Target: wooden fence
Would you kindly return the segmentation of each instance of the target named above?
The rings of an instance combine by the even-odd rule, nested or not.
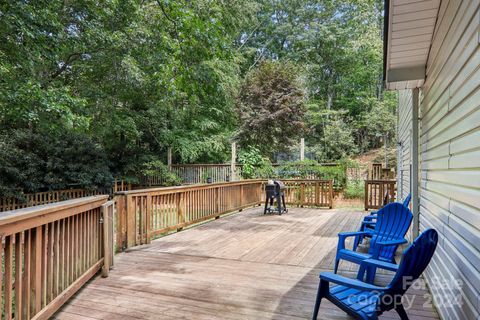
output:
[[[286,187],[285,192],[286,203],[291,205],[304,206],[312,206],[333,208],[333,180],[294,180],[282,180],[285,184]]]
[[[178,164],[173,166],[172,164],[171,171],[175,174],[186,184],[190,184],[207,183],[207,178],[210,177],[213,183],[233,181],[231,177],[235,177],[235,181],[242,180],[242,171],[243,165],[239,164],[235,164],[235,171],[232,175],[230,164]],[[300,171],[300,167],[286,169],[284,164],[272,164],[274,171],[274,176],[292,176],[292,179],[298,179],[302,180],[309,179],[313,180],[318,179],[322,179],[321,173],[318,173],[313,166],[309,165],[303,166]],[[154,177],[149,178],[152,182],[144,185],[161,185],[163,181],[159,178]],[[323,167],[335,167],[339,165],[335,163],[325,163],[319,165]],[[312,170],[308,170],[310,166]]]
[[[233,181],[231,176],[235,176],[235,180],[240,180],[242,173],[242,165],[235,165],[235,171],[232,175],[230,164],[179,164],[171,166],[171,171],[179,177],[182,181],[184,183],[190,184],[207,183],[207,178],[210,177],[213,183]]]
[[[29,207],[52,203],[67,200],[90,196],[92,196],[107,193],[97,190],[75,189],[68,189],[64,190],[41,192],[29,194],[24,194],[25,201],[12,197],[0,197],[0,212],[19,209]]]
[[[2,240],[3,272],[1,289],[0,306],[3,319],[47,319],[65,303],[74,293],[106,264],[104,275],[108,275],[108,268],[113,260],[111,242],[105,240],[105,234],[113,230],[113,202],[107,202],[108,196],[94,196],[0,213],[0,236]]]
[[[396,197],[396,180],[365,180],[365,210],[374,209],[378,209],[387,204],[395,201]]]
[[[114,182],[112,190],[113,188],[113,193],[121,191],[127,191],[132,189],[132,187],[131,183],[124,181],[126,180],[120,179],[115,179]]]

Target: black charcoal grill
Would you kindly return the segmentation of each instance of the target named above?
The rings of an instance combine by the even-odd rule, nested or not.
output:
[[[265,187],[266,198],[265,203],[264,214],[273,212],[277,212],[281,215],[282,213],[286,213],[288,211],[286,207],[285,200],[285,196],[284,189],[285,191],[285,186],[283,182],[277,180],[273,180],[266,184]],[[274,201],[276,206],[274,206]]]

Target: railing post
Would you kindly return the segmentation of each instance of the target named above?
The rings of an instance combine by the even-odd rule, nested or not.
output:
[[[180,223],[185,223],[185,220],[183,210],[183,193],[176,193],[176,199],[177,217],[177,221],[180,225]],[[182,227],[178,228],[177,227],[177,231],[180,231],[184,228]]]
[[[132,247],[136,245],[136,217],[135,206],[133,202],[133,197],[130,195],[126,195],[126,237],[127,239],[126,248]]]
[[[315,184],[315,205],[318,206],[319,206],[321,202],[320,199],[320,184],[321,183],[317,182]],[[323,184],[322,185],[323,187]]]
[[[264,202],[263,198],[265,187],[264,183],[262,182],[259,183],[258,196],[258,205],[260,206]]]
[[[151,195],[147,195],[146,204],[146,213],[145,221],[146,227],[145,225],[146,240],[146,244],[149,244],[151,241],[151,217],[153,213],[152,206],[152,197]]]
[[[379,183],[379,192],[380,196],[378,198],[378,206],[382,207],[380,206],[386,205],[385,200],[385,184],[386,183],[383,182]]]
[[[369,184],[368,180],[365,180],[365,184],[363,185],[365,185],[364,196],[364,205],[365,211],[367,211],[369,206],[368,205],[368,201],[369,203],[368,199],[369,191],[368,193]]]
[[[117,215],[115,233],[116,231],[116,239],[117,247],[115,251],[120,252],[125,249],[127,245],[126,236],[126,195],[119,195],[115,197],[116,209]]]
[[[103,222],[103,240],[104,260],[104,264],[102,270],[102,277],[108,277],[110,269],[113,263],[113,228],[113,218],[115,206],[115,201],[109,201],[101,206],[101,210]]]
[[[329,180],[329,205],[330,203],[329,208],[332,209],[333,207],[333,180]]]
[[[305,185],[306,184],[302,183],[300,185],[300,201],[299,206],[302,207],[303,207],[305,195]]]
[[[240,185],[240,207],[242,207],[243,207],[244,203],[244,190],[243,185]],[[244,210],[241,208],[240,208],[239,212],[240,211]]]

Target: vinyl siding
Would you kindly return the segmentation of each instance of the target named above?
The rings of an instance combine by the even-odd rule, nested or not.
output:
[[[411,153],[412,115],[412,90],[400,90],[398,96],[398,124],[397,129],[398,151],[398,156],[397,163],[398,161],[397,190],[397,196],[400,201],[406,198],[406,197],[410,192],[410,182],[411,160]]]
[[[425,275],[434,297],[434,302],[443,319],[479,319],[480,301],[480,62],[479,27],[480,21],[479,0],[461,1],[442,1],[427,64],[427,75],[425,83],[420,92],[420,149],[420,230],[430,227],[436,228],[440,235],[439,246]],[[409,117],[411,113],[402,99],[409,101],[409,93],[403,91],[400,95],[398,112],[399,121]],[[399,122],[399,143],[412,138],[406,136],[408,124]],[[445,301],[451,301],[459,296],[462,304],[446,307]],[[462,282],[460,289],[455,287],[455,282],[446,280],[458,280]],[[440,280],[444,285],[438,286]],[[404,156],[401,161],[407,161]]]

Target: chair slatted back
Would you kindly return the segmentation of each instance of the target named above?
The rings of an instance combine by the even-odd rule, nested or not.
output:
[[[376,248],[376,243],[385,241],[403,239],[411,224],[413,216],[410,210],[402,204],[398,203],[390,203],[378,211],[377,223],[376,223],[369,249],[369,253],[373,254]],[[379,257],[388,260],[392,260],[396,251],[398,246],[389,246],[381,248]]]
[[[408,208],[409,204],[411,200],[411,194],[408,194],[406,198],[404,199],[403,204],[404,206]]]
[[[404,294],[416,279],[418,279],[428,265],[435,251],[438,241],[438,234],[436,230],[432,229],[427,229],[406,249],[403,255],[397,271],[394,277],[388,287],[387,294],[400,295]]]

